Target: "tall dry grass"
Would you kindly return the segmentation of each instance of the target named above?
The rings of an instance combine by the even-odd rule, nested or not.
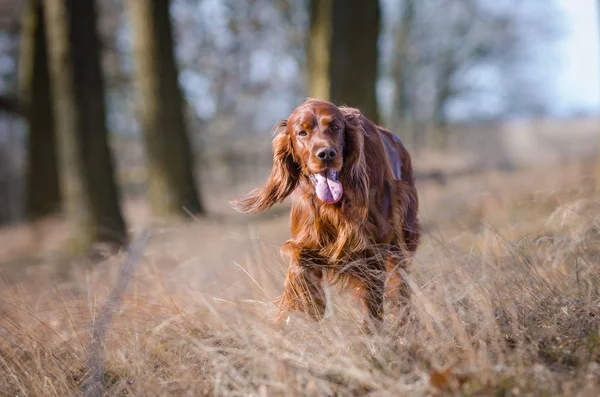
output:
[[[540,186],[534,173],[517,176],[486,176],[481,184],[469,190],[460,182],[442,194],[437,187],[422,187],[426,237],[408,277],[413,298],[405,311],[387,310],[384,329],[380,335],[362,335],[356,304],[345,296],[329,290],[332,307],[323,323],[316,324],[295,316],[283,326],[272,323],[276,313],[272,300],[281,292],[284,269],[276,248],[287,233],[285,218],[267,219],[251,225],[204,221],[190,227],[154,227],[134,276],[122,297],[107,302],[127,254],[111,257],[97,265],[71,260],[58,276],[39,265],[20,278],[7,277],[0,294],[0,394],[8,396],[127,395],[160,396],[349,396],[452,395],[485,396],[557,395],[594,396],[600,394],[600,309],[599,305],[600,205],[595,193],[573,176],[559,180],[561,186]],[[108,306],[111,316],[107,333],[97,332],[99,327]],[[99,379],[102,389],[93,389]]]

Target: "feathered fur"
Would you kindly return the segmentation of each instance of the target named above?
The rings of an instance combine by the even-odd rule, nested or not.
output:
[[[289,258],[289,267],[283,294],[279,301],[283,314],[298,310],[317,320],[324,314],[326,302],[321,284],[325,275],[333,282],[339,282],[352,289],[363,302],[366,325],[378,325],[382,322],[384,290],[387,282],[387,295],[398,299],[407,297],[407,291],[398,269],[407,269],[409,259],[416,250],[419,242],[418,203],[410,155],[397,137],[381,127],[375,125],[354,108],[339,107],[324,101],[309,99],[295,110],[288,119],[276,127],[273,142],[274,164],[266,185],[233,204],[239,211],[253,213],[262,211],[292,195],[291,224],[291,238],[282,248],[282,254]],[[327,137],[343,155],[339,179],[344,189],[342,199],[334,204],[325,204],[316,195],[314,186],[310,179],[310,144],[298,141],[297,130],[309,127]],[[337,119],[344,126],[341,138],[327,129],[326,125]],[[394,176],[393,161],[400,162],[402,175],[399,180]],[[398,158],[390,159],[382,139],[392,146]]]
[[[286,121],[282,121],[273,129],[273,141],[272,145],[273,153],[273,167],[266,183],[262,188],[253,190],[244,198],[232,203],[235,209],[240,212],[249,213],[257,213],[265,210],[282,201],[290,195],[297,185],[299,176],[299,165],[294,161],[292,149],[291,141],[286,133]]]

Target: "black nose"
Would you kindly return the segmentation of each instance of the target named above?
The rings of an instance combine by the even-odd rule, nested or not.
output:
[[[320,160],[325,161],[330,160],[336,157],[337,153],[335,149],[333,148],[321,148],[323,149],[319,149],[316,153],[317,156]]]

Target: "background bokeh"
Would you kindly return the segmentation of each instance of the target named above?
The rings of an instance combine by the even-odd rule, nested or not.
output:
[[[379,7],[381,23],[378,29],[375,91],[379,121],[400,136],[417,156],[416,168],[444,172],[446,167],[427,157],[452,155],[465,160],[463,166],[480,170],[500,167],[508,169],[575,156],[590,155],[595,151],[595,113],[598,95],[594,65],[598,65],[594,26],[595,7],[592,1],[501,1],[493,4],[479,1],[426,1],[420,2],[384,0]],[[173,49],[178,70],[177,80],[184,98],[181,104],[193,159],[193,171],[203,198],[215,212],[223,200],[222,189],[258,183],[270,167],[269,130],[307,97],[321,93],[311,85],[311,32],[310,1],[191,1],[177,0],[170,4]],[[105,118],[116,170],[115,175],[123,199],[144,197],[148,186],[144,125],[139,96],[150,95],[136,88],[135,74],[150,73],[135,58],[135,28],[126,2],[107,0],[97,2],[96,22],[105,90]],[[2,169],[0,180],[0,221],[10,225],[31,218],[28,214],[26,176],[32,161],[28,153],[28,123],[23,107],[15,106],[23,95],[25,61],[27,2],[2,0],[0,27],[0,146]],[[355,81],[343,83],[361,86],[367,78],[353,73],[362,69],[353,62],[340,61],[341,67]],[[365,106],[344,94],[335,98],[349,106]],[[356,52],[366,51],[358,45]],[[34,83],[32,96],[37,95]]]
[[[0,0],[0,396],[133,395],[164,396],[443,396],[600,395],[600,51],[599,4],[591,0]],[[356,107],[401,138],[411,153],[419,196],[423,239],[406,277],[412,295],[404,308],[387,307],[383,333],[367,336],[360,332],[360,309],[347,293],[327,285],[328,314],[319,325],[294,315],[286,323],[273,324],[287,265],[278,250],[289,237],[289,202],[254,216],[235,214],[228,202],[261,185],[272,167],[271,129],[309,96]]]

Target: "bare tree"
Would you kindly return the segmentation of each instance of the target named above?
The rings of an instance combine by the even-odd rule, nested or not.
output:
[[[31,220],[58,211],[60,207],[60,195],[57,160],[57,152],[51,100],[50,81],[48,66],[48,53],[47,49],[43,8],[40,0],[29,0],[23,18],[22,35],[19,66],[20,90],[19,98],[20,106],[25,113],[28,124],[27,179],[26,183],[27,205],[26,214]]]
[[[94,1],[55,0],[44,0],[44,6],[49,50],[51,85],[59,146],[59,166],[65,210],[77,249],[86,249],[96,242],[123,244],[127,239],[124,221],[119,207],[117,189],[114,178],[113,163],[108,143],[108,137],[105,122],[104,88],[99,56],[99,42],[96,31],[96,10]]]
[[[596,188],[597,190],[600,186],[600,140],[599,138],[598,144],[596,156],[597,156],[596,160],[595,171],[595,180]],[[597,22],[598,36],[600,39],[600,0],[597,0],[596,4]],[[600,86],[599,89],[600,91]]]
[[[392,103],[393,114],[391,122],[394,124],[399,124],[406,120],[409,116],[410,110],[409,92],[410,88],[411,47],[411,36],[415,21],[415,0],[404,0],[402,7],[402,11],[400,21],[395,27],[393,31],[393,38],[395,46],[392,56],[392,68],[391,72],[396,82]]]
[[[195,166],[184,120],[182,95],[178,83],[178,74],[173,51],[173,37],[169,9],[170,0],[130,0],[129,4],[134,30],[134,56],[136,63],[135,79],[139,90],[139,104],[142,128],[145,135],[147,149],[150,198],[155,215],[166,216],[186,213],[203,214],[204,208],[199,198],[193,173]]]
[[[366,116],[376,122],[379,118],[376,94],[376,86],[378,74],[378,40],[380,28],[380,14],[379,1],[345,0],[312,0],[310,6],[310,28],[307,59],[310,78],[310,96],[360,108]]]
[[[522,2],[507,0],[501,4],[494,4],[480,0],[402,0],[393,19],[392,39],[393,43],[388,52],[390,80],[396,82],[392,104],[392,120],[394,124],[410,115],[411,123],[426,122],[433,126],[434,138],[438,145],[444,146],[447,138],[447,125],[457,104],[470,109],[466,112],[471,117],[495,117],[513,112],[536,111],[543,107],[544,93],[523,65],[530,67],[535,63],[527,54],[533,44],[548,43],[552,38],[552,20],[542,13],[550,4],[537,0],[527,0]],[[499,103],[494,110],[486,109],[483,98]],[[496,81],[495,86],[486,82]],[[483,72],[487,78],[481,78]]]

